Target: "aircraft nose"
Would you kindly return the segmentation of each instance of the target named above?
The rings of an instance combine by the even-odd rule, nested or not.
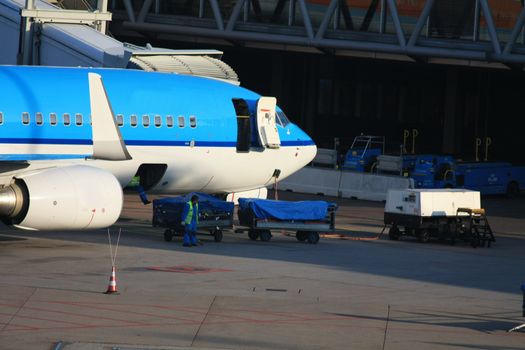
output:
[[[311,143],[310,145],[303,147],[303,157],[305,165],[306,165],[313,161],[317,153],[317,147],[313,141],[313,140],[310,139]]]
[[[317,153],[317,147],[315,143],[311,137],[305,132],[301,130],[302,134],[301,141],[302,139],[301,151],[301,155],[303,166],[307,165],[308,164],[313,161]]]

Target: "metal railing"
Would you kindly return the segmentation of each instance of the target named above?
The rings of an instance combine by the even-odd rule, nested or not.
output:
[[[113,12],[119,13],[125,29],[141,32],[156,32],[224,39],[231,41],[263,42],[315,48],[321,50],[353,50],[398,55],[414,60],[423,61],[427,58],[463,59],[512,65],[525,63],[525,51],[522,35],[525,18],[525,10],[519,1],[511,0],[490,1],[486,0],[441,1],[361,0],[231,0],[225,1],[211,0],[179,1],[145,0],[140,8],[135,8],[131,0],[123,0],[123,6],[113,5]]]

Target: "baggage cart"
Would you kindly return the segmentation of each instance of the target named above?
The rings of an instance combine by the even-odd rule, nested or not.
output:
[[[198,232],[207,231],[213,236],[216,242],[222,241],[223,235],[223,230],[233,228],[233,218],[234,204],[231,202],[227,202],[206,194],[198,193],[191,193],[185,196],[165,198],[153,201],[153,210],[152,227],[158,227],[165,228],[164,235],[164,240],[170,242],[176,236],[183,236],[185,229],[182,223],[182,214],[185,205],[191,198],[191,196],[195,194],[199,196],[199,217]]]
[[[333,232],[335,229],[335,215],[337,208],[337,204],[320,201],[291,202],[240,198],[238,214],[240,226],[245,226],[234,231],[238,233],[247,232],[250,239],[253,240],[269,241],[272,237],[271,230],[287,230],[296,232],[296,240],[313,244],[318,243],[320,237],[319,232]]]

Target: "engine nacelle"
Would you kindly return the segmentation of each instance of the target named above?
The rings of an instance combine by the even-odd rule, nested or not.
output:
[[[109,172],[95,167],[80,165],[46,169],[17,176],[11,185],[0,189],[0,216],[5,223],[24,229],[37,230],[71,230],[104,228],[112,225],[118,219],[122,209],[123,201],[122,189],[117,179]]]

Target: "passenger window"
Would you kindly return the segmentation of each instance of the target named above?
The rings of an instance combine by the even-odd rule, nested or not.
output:
[[[63,115],[63,122],[65,126],[69,126],[71,124],[71,120],[70,115],[71,114],[65,113]]]
[[[154,119],[154,123],[156,127],[160,127],[162,123],[162,120],[160,115],[155,115]]]
[[[38,112],[37,112],[35,116],[36,118],[36,124],[38,125],[42,125],[43,123],[43,118],[42,113]]]
[[[195,116],[190,116],[190,126],[191,128],[195,128],[197,125],[197,121]]]
[[[28,112],[23,112],[22,115],[22,120],[23,124],[28,125],[30,121],[30,116]]]
[[[4,120],[3,116],[3,112],[0,112],[0,125],[2,125]]]
[[[49,118],[50,116],[50,123],[53,127],[54,126],[57,124],[57,117],[56,113],[50,113]]]
[[[166,118],[166,123],[167,127],[171,128],[172,126],[173,128],[174,123],[173,116],[169,115]]]
[[[137,116],[135,115],[131,115],[130,118],[130,124],[132,127],[136,127],[138,123]]]
[[[83,118],[82,115],[77,113],[75,116],[75,122],[77,126],[82,126],[83,122]]]
[[[144,127],[149,127],[150,123],[150,120],[149,115],[143,115],[142,118],[142,122]]]
[[[180,128],[184,128],[185,126],[185,121],[184,116],[179,116],[178,119],[178,125]]]
[[[118,126],[123,126],[123,116],[122,114],[118,114],[116,117],[116,121]]]

